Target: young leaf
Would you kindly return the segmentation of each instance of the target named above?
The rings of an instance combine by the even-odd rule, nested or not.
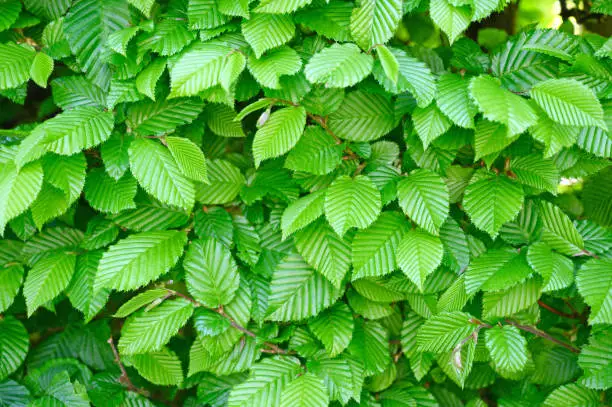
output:
[[[353,178],[346,176],[338,177],[329,188],[326,194],[325,205],[325,214],[331,226],[339,236],[344,236],[347,230],[353,227],[363,229],[369,226],[379,216],[381,209],[381,203],[380,194],[372,182],[367,176],[360,175]]]
[[[399,245],[397,251],[398,265],[410,280],[422,291],[424,290],[425,279],[441,264],[443,255],[443,246],[439,238],[422,231],[410,231],[404,236]]]

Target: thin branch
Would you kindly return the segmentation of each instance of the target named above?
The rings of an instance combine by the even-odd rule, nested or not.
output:
[[[533,326],[527,325],[522,325],[510,320],[506,320],[507,323],[517,328],[535,335],[550,341],[564,347],[574,353],[580,354],[580,350],[572,345],[557,339],[545,332]]]
[[[581,315],[577,313],[571,314],[566,313],[562,311],[556,309],[540,300],[538,300],[538,304],[543,308],[549,311],[554,314],[559,315],[559,316],[571,319],[576,319],[580,320],[582,319]]]
[[[196,300],[182,293],[173,290],[167,289],[170,292],[175,295],[185,299],[190,302],[197,307],[202,307],[208,309],[217,313],[227,319],[232,327],[255,339],[258,339],[258,336],[253,332],[244,327],[239,324],[230,316],[224,311],[223,307],[215,308],[209,308],[200,303]],[[293,352],[288,350],[283,349],[274,344],[269,342],[263,341],[263,344],[269,348],[260,350],[265,353],[271,353],[288,355],[289,354],[293,354]]]
[[[118,382],[125,384],[128,390],[135,392],[147,397],[150,396],[148,392],[142,389],[137,388],[131,381],[123,364],[121,361],[120,356],[114,343],[113,337],[111,335],[107,342],[110,346],[115,357],[114,361],[118,366],[121,372],[121,375]]]

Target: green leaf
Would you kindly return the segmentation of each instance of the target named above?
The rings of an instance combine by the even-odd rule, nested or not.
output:
[[[11,306],[21,287],[22,281],[23,283],[24,269],[22,265],[11,265],[13,266],[3,267],[0,270],[0,312],[4,312]]]
[[[130,362],[136,369],[140,375],[152,383],[163,386],[179,386],[183,380],[183,372],[180,359],[174,352],[164,346],[160,351],[130,356]]]
[[[217,0],[189,0],[187,12],[189,23],[191,29],[211,29],[222,25],[227,21],[227,17],[220,12],[218,8]]]
[[[179,298],[180,299],[166,301],[149,311],[141,311],[129,317],[123,326],[121,332],[121,337],[118,344],[118,348],[121,354],[130,355],[159,351],[178,331],[189,319],[193,312],[193,304],[185,299]]]
[[[288,107],[274,112],[263,126],[256,132],[253,144],[253,153],[255,161],[255,165],[259,166],[261,162],[266,159],[277,157],[286,153],[294,147],[302,135],[306,124],[306,110],[302,107]]]
[[[508,136],[513,136],[522,133],[529,127],[536,124],[538,117],[535,111],[531,106],[528,101],[501,87],[501,83],[498,79],[488,76],[480,76],[473,79],[470,84],[470,92],[479,109],[488,120],[495,121],[503,124],[508,127]]]
[[[397,267],[396,255],[399,255],[398,248],[401,240],[409,229],[409,225],[401,214],[394,212],[383,212],[373,224],[366,229],[358,231],[353,240],[352,246],[353,280],[366,277],[381,276],[388,274],[395,270]]]
[[[156,86],[166,68],[167,62],[165,58],[157,58],[137,75],[135,83],[138,91],[155,101],[156,98],[155,93]]]
[[[189,209],[193,206],[195,198],[194,184],[184,176],[172,155],[165,147],[155,141],[146,139],[136,139],[129,145],[129,156],[131,171],[142,187],[149,193],[162,202],[185,209]]]
[[[583,296],[585,301],[591,308],[589,318],[589,324],[610,324],[612,320],[612,276],[609,272],[612,262],[610,259],[591,259],[581,267],[576,277],[576,283],[579,293]]]
[[[531,275],[532,271],[527,263],[525,256],[513,249],[507,247],[499,249],[491,249],[474,259],[469,266],[465,274],[465,288],[468,295],[473,295],[480,290],[485,291],[497,291],[511,287],[526,280]]]
[[[426,278],[441,264],[443,256],[443,246],[439,238],[428,233],[420,231],[410,231],[402,239],[397,249],[397,261],[399,266],[406,276],[423,292]]]
[[[578,358],[578,364],[584,371],[584,376],[580,382],[589,388],[602,390],[608,388],[612,380],[610,373],[612,366],[610,362],[610,356],[612,349],[612,342],[610,334],[610,328],[607,327],[601,330],[594,330],[589,339],[588,345],[583,346],[580,354]]]
[[[386,75],[381,61],[376,61],[373,70],[374,76],[381,85],[389,92],[396,94],[401,94],[405,92],[410,92],[415,98],[419,107],[424,108],[428,106],[433,100],[436,93],[436,87],[435,78],[427,64],[409,55],[405,51],[395,48],[389,48],[390,52],[397,61],[399,65],[399,74],[396,83]]]
[[[425,149],[427,149],[431,142],[432,142],[446,132],[452,125],[448,118],[432,103],[428,106],[424,108],[418,107],[414,110],[412,117],[415,129],[422,142]]]
[[[91,206],[98,211],[111,213],[115,214],[127,209],[133,209],[137,206],[134,201],[137,191],[137,181],[128,173],[118,180],[114,179],[106,173],[103,169],[99,168],[89,172],[85,189],[85,196]]]
[[[463,203],[466,212],[470,217],[475,226],[486,232],[493,237],[497,236],[503,224],[514,219],[521,209],[523,205],[524,196],[522,188],[508,178],[503,176],[498,176],[491,178],[485,178],[475,182],[466,188]]]
[[[301,320],[316,315],[321,311],[331,306],[341,294],[340,290],[336,288],[321,275],[314,270],[297,254],[291,254],[278,264],[273,273],[270,285],[270,293],[268,301],[267,320],[283,322]]]
[[[351,16],[354,4],[336,1],[331,1],[327,4],[317,3],[311,7],[306,8],[295,14],[295,21],[306,26],[321,35],[334,40],[342,42],[351,40],[350,25]]]
[[[8,406],[8,407],[17,406],[26,406],[30,400],[30,392],[26,387],[19,384],[13,380],[6,380],[0,383],[0,402],[3,407]]]
[[[3,381],[10,375],[18,369],[25,359],[29,348],[29,338],[28,333],[20,321],[11,316],[7,316],[0,320],[0,327],[2,334],[0,337],[0,380]]]
[[[354,141],[370,141],[375,140],[389,133],[396,126],[392,105],[388,99],[381,95],[373,94],[367,94],[358,90],[347,95],[340,107],[328,117],[327,124],[330,130],[337,136],[343,139]]]
[[[381,44],[385,44],[393,35],[402,16],[402,2],[399,0],[364,0],[360,3],[360,7],[353,10],[351,18],[351,23],[350,27],[352,36],[356,43],[364,50],[369,51],[374,45]]]
[[[303,171],[318,175],[324,175],[329,173],[335,169],[340,163],[342,158],[342,145],[337,143],[335,139],[327,132],[319,126],[307,126],[302,136],[296,145],[289,153],[285,162],[285,167],[297,171]]]
[[[302,229],[318,219],[324,212],[325,190],[320,190],[297,200],[290,204],[283,213],[281,220],[281,228],[283,232],[283,238],[285,239],[290,235],[297,231]]]
[[[127,124],[137,133],[142,136],[151,135],[161,135],[172,131],[177,127],[191,122],[201,113],[203,105],[201,101],[190,99],[174,99],[170,100],[160,100],[156,102],[149,101],[145,101],[131,105],[128,109],[127,114]]]
[[[23,140],[15,159],[16,163],[21,166],[42,156],[48,151],[63,155],[72,155],[81,151],[95,146],[105,141],[110,137],[114,124],[113,114],[109,112],[103,112],[96,108],[83,106],[66,111],[52,118],[37,126],[27,138]]]
[[[469,95],[469,82],[459,75],[450,73],[444,73],[438,80],[437,86],[438,90],[438,96],[436,99],[437,106],[453,123],[461,127],[468,128],[474,128],[474,117],[478,111]]]
[[[520,284],[515,285],[508,289],[502,291],[490,292],[485,293],[483,297],[483,318],[509,317],[528,308],[536,303],[541,294],[541,281],[537,278],[531,278]]]
[[[69,285],[66,290],[66,294],[73,306],[82,312],[86,322],[90,322],[106,304],[110,293],[109,289],[102,289],[94,293],[94,284],[99,262],[103,253],[100,251],[92,251],[79,255],[77,258],[75,271]]]
[[[355,227],[362,229],[367,227],[373,223],[380,213],[381,209],[381,201],[379,192],[367,176],[360,175],[354,178],[343,176],[337,178],[328,189],[325,202],[325,214],[330,224],[338,235],[343,236],[350,228]]]
[[[171,92],[168,98],[174,98],[182,96],[193,96],[202,91],[223,83],[224,77],[228,75],[232,76],[233,72],[232,65],[226,63],[232,51],[230,47],[224,45],[212,43],[196,43],[183,51],[174,64],[170,66]]]
[[[244,131],[240,122],[236,121],[237,115],[233,109],[227,106],[220,104],[210,104],[206,106],[205,112],[206,124],[216,135],[223,137],[244,137],[245,135]]]
[[[443,312],[426,320],[419,330],[417,336],[417,343],[420,351],[424,351],[438,353],[450,351],[464,339],[474,333],[477,327],[472,321],[472,317],[466,313],[456,311],[454,312]]]
[[[364,79],[372,71],[373,59],[370,55],[362,53],[356,45],[352,44],[338,44],[336,43],[322,50],[314,55],[305,67],[304,72],[308,81],[314,84],[324,84],[326,88],[345,88],[356,84]]]
[[[170,294],[170,291],[164,288],[154,288],[141,293],[133,297],[122,305],[115,313],[113,316],[116,318],[125,318],[146,305],[156,305],[162,302],[164,298]]]
[[[354,326],[353,314],[347,305],[343,303],[338,303],[330,308],[322,312],[315,318],[310,321],[308,325],[313,334],[324,344],[326,350],[330,357],[334,357],[344,351],[348,346],[352,338]]]
[[[205,240],[194,241],[190,244],[183,262],[183,266],[186,271],[186,281],[188,290],[192,296],[206,306],[213,308],[228,304],[232,301],[240,283],[240,277],[238,273],[237,266],[228,248],[215,239],[209,238]]]
[[[211,160],[207,162],[208,184],[198,184],[196,191],[196,200],[203,204],[225,204],[233,201],[239,193],[246,181],[244,176],[236,166],[227,161],[221,160]]]
[[[253,11],[257,13],[284,14],[290,13],[295,11],[310,4],[313,0],[262,0],[259,4]]]
[[[274,89],[282,89],[280,81],[281,76],[289,75],[293,75],[299,72],[302,66],[302,62],[297,52],[288,46],[284,46],[271,51],[259,58],[250,57],[248,61],[249,70],[253,76],[262,86]]]
[[[56,252],[45,257],[38,261],[29,272],[26,278],[23,289],[23,294],[26,300],[28,315],[29,317],[41,306],[57,297],[63,290],[67,288],[74,273],[76,261],[76,256],[72,254],[68,254],[60,252]]]
[[[339,289],[351,263],[351,246],[347,240],[338,236],[325,220],[322,219],[313,223],[296,233],[294,238],[296,247],[298,251],[303,257],[313,268],[324,276],[335,286]]]
[[[157,231],[132,234],[113,245],[104,254],[100,262],[94,285],[94,293],[103,288],[115,289],[124,291],[132,290],[145,285],[165,273],[176,264],[182,253],[187,240],[186,234],[181,231]]]
[[[564,125],[579,126],[596,126],[606,131],[608,130],[605,121],[602,107],[592,90],[585,85],[573,79],[552,79],[537,84],[530,90],[530,95],[541,108],[547,113],[550,118],[559,123]]]
[[[14,163],[9,161],[5,163],[0,163],[0,236],[4,233],[5,226],[8,222],[27,210],[29,206],[33,203],[40,191],[43,183],[43,169],[39,162],[31,163],[20,169],[18,169]]]
[[[261,57],[265,51],[281,46],[293,38],[295,30],[295,26],[290,16],[274,14],[259,14],[253,13],[250,19],[242,23],[242,32],[246,40],[253,49],[257,58]]]
[[[207,176],[206,161],[203,152],[197,145],[187,138],[173,137],[166,137],[166,144],[173,158],[183,175],[194,181],[203,182],[207,182]]]
[[[155,0],[128,0],[129,3],[136,8],[142,12],[146,17],[150,17],[151,11],[155,3]]]
[[[53,59],[49,56],[41,52],[38,52],[35,57],[32,63],[30,70],[30,75],[34,82],[41,87],[46,88],[48,79],[53,71],[54,67],[54,63]]]
[[[322,379],[311,373],[305,373],[287,385],[281,394],[280,407],[327,407],[329,404],[329,399],[326,387]]]
[[[382,373],[391,361],[389,351],[388,332],[379,322],[358,320],[353,335],[353,339],[347,351],[356,359],[360,361],[363,365],[365,375],[370,376],[378,373]]]
[[[375,48],[381,65],[385,74],[392,82],[396,84],[399,78],[399,70],[400,68],[399,63],[395,55],[391,51],[391,50],[384,45],[380,45]]]
[[[398,202],[404,213],[425,230],[434,235],[438,235],[441,227],[448,215],[449,209],[449,197],[448,188],[440,176],[429,170],[423,169],[419,169],[414,171],[407,177],[398,182],[397,187]]]
[[[578,406],[589,407],[596,407],[601,405],[600,397],[599,393],[595,391],[574,383],[570,383],[555,389],[548,396],[544,402],[543,407],[561,407],[569,404]]]
[[[530,265],[536,272],[542,276],[543,280],[543,292],[556,291],[568,287],[573,283],[574,277],[574,267],[572,262],[567,258],[553,251],[548,245],[542,242],[538,242],[530,246],[527,258]]]
[[[495,368],[503,372],[512,373],[520,372],[525,368],[528,359],[527,352],[527,341],[516,327],[507,325],[500,327],[494,327],[487,330],[485,334],[486,340],[486,346],[491,356]]]
[[[55,104],[65,110],[67,110],[82,106],[102,107],[106,106],[106,96],[103,90],[91,82],[84,76],[65,76],[51,80],[51,87],[53,96],[53,100]]]
[[[472,18],[472,14],[469,7],[463,2],[455,2],[448,0],[431,0],[430,5],[430,14],[433,21],[448,37],[450,43],[452,44],[463,31],[467,28],[470,23]]]
[[[30,68],[37,53],[31,47],[21,46],[11,42],[0,44],[0,90],[15,88],[28,81],[30,77]]]
[[[106,51],[105,46],[109,35],[118,29],[127,27],[130,23],[130,13],[127,3],[121,0],[83,0],[73,5],[64,20],[64,31],[68,40],[71,50],[76,56],[78,62],[88,78],[95,84],[104,90],[108,90],[112,73],[111,67],[104,55]]]
[[[274,357],[265,359],[253,366],[249,379],[233,388],[230,394],[228,402],[228,407],[268,406],[276,406],[280,405],[281,399],[281,395],[291,381],[297,376],[300,371],[300,364],[298,360],[292,357],[276,356]]]
[[[539,208],[539,216],[542,222],[542,240],[548,244],[552,248],[565,255],[578,255],[584,250],[584,241],[567,215],[558,207],[548,202],[542,201]]]
[[[529,131],[533,138],[545,145],[544,154],[545,157],[550,157],[560,151],[564,147],[569,147],[575,144],[580,133],[580,128],[573,126],[566,126],[558,123],[549,118],[545,113],[541,112],[537,123],[530,128]]]
[[[0,31],[4,31],[11,27],[17,20],[19,16],[21,9],[21,2],[17,0],[7,0],[0,4]]]
[[[545,159],[538,155],[528,155],[530,156],[519,157],[510,161],[510,167],[512,171],[516,176],[518,181],[525,185],[547,191],[555,194],[560,181],[559,172],[553,161]]]

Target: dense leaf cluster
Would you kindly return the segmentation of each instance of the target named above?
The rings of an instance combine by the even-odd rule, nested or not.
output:
[[[513,36],[492,28],[480,30],[477,42],[464,35],[466,28],[508,5],[503,0],[0,0],[0,183],[0,406],[227,406],[231,407],[420,406],[601,406],[611,399],[612,377],[612,39],[596,34],[529,28]],[[601,15],[612,13],[607,1],[588,2]]]

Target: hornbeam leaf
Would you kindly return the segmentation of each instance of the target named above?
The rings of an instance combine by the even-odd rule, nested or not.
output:
[[[398,265],[410,280],[422,291],[424,290],[425,280],[441,264],[443,255],[443,246],[439,238],[422,231],[410,231],[404,236],[399,245],[397,251]]]
[[[353,179],[347,176],[338,177],[329,188],[326,194],[325,205],[325,214],[330,224],[339,236],[343,236],[350,228],[355,227],[363,229],[371,225],[381,212],[381,200],[379,192],[367,176],[359,175]]]
[[[273,272],[268,301],[267,319],[274,321],[290,321],[301,320],[316,315],[322,310],[331,306],[340,295],[341,291],[337,289],[327,280],[313,269],[297,254],[291,254],[281,261]]]
[[[527,341],[516,327],[507,325],[500,327],[494,327],[487,330],[485,334],[486,340],[486,346],[491,356],[495,368],[504,372],[513,373],[520,372],[525,366],[528,360],[527,351]]]
[[[302,135],[306,124],[306,110],[302,107],[287,107],[272,113],[266,124],[257,131],[253,144],[253,153],[255,161],[257,167],[263,160],[283,155],[294,147]]]
[[[24,361],[29,347],[29,340],[28,333],[22,323],[14,317],[10,315],[0,320],[0,328],[2,332],[0,336],[0,380],[4,381],[7,377],[17,370]],[[3,398],[4,401],[4,393]]]
[[[348,346],[352,338],[354,326],[353,314],[347,305],[343,303],[337,303],[337,304],[322,312],[315,318],[309,322],[309,326],[314,335],[323,343],[330,357],[334,357],[344,351]]]
[[[503,224],[510,221],[516,217],[523,205],[524,195],[521,187],[506,177],[498,176],[498,177],[482,179],[468,186],[466,189],[463,201],[465,210],[472,220],[475,226],[486,232],[493,237],[497,236]]]
[[[118,348],[121,354],[129,355],[140,354],[159,351],[178,331],[189,319],[193,312],[194,307],[192,303],[182,298],[174,300],[168,300],[149,311],[143,310],[129,317],[126,321],[121,330],[121,337],[118,343]]]
[[[156,232],[145,232],[131,235],[112,246],[103,256],[99,264],[94,286],[94,293],[103,288],[121,290],[132,290],[147,284],[166,272],[177,263],[187,241],[186,233],[179,231],[158,231]]]
[[[195,198],[195,191],[193,183],[184,176],[180,168],[169,151],[160,144],[152,140],[144,139],[136,139],[130,144],[129,153],[130,166],[134,176],[146,191],[162,202],[185,209],[189,209],[193,206]]]
[[[610,324],[612,320],[612,276],[609,271],[612,263],[609,259],[592,259],[585,263],[579,271],[576,278],[576,284],[580,293],[584,298],[586,303],[590,305],[591,309],[589,320],[589,324]]]
[[[501,123],[508,127],[508,136],[513,136],[522,133],[529,127],[536,124],[538,117],[535,111],[531,106],[528,101],[501,87],[501,83],[498,79],[488,76],[480,76],[472,79],[470,85],[470,93],[485,118],[489,120]]]
[[[364,79],[372,71],[373,58],[370,56],[361,52],[357,46],[353,44],[340,44],[336,43],[331,46],[322,50],[313,56],[305,68],[305,74],[307,79],[314,84],[324,84],[326,88],[344,88],[354,85]]]
[[[473,334],[477,327],[470,314],[456,311],[454,312],[443,312],[428,319],[420,328],[417,335],[417,343],[421,351],[425,351],[439,353],[453,350],[462,340]]]
[[[353,10],[350,27],[352,36],[356,43],[364,50],[369,51],[374,45],[381,44],[385,44],[392,36],[397,26],[402,15],[402,2],[399,0],[364,0],[360,3],[360,7]]]
[[[408,177],[401,180],[397,186],[397,191],[398,201],[404,213],[412,219],[421,227],[428,232],[434,235],[438,235],[441,227],[448,215],[449,207],[449,197],[448,188],[440,176],[429,170],[424,169],[420,169],[412,172]]]
[[[592,90],[585,85],[573,79],[552,79],[537,84],[530,90],[530,95],[543,110],[547,113],[550,118],[559,123],[564,125],[579,126],[596,126],[606,131],[608,130],[605,121],[602,107]]]
[[[186,278],[187,288],[194,298],[210,308],[216,308],[232,301],[240,283],[240,277],[238,273],[237,266],[228,248],[212,237],[204,240],[191,242],[182,265],[186,271]]]
[[[231,391],[228,402],[228,407],[270,406],[279,406],[281,402],[281,395],[291,381],[297,376],[300,371],[300,362],[294,357],[276,356],[272,358],[265,359],[253,366],[251,375],[248,380],[234,387]]]

